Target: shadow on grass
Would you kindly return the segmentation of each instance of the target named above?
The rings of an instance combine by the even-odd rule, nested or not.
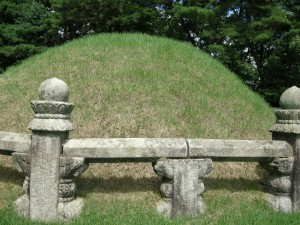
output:
[[[22,185],[25,177],[23,174],[19,172],[15,169],[11,167],[1,166],[0,164],[0,182],[6,183],[10,183],[18,185]]]
[[[143,178],[135,179],[129,176],[124,177],[100,178],[79,178],[76,183],[78,191],[87,193],[90,192],[98,193],[96,192],[107,193],[119,193],[142,192],[151,191],[155,192],[159,192],[161,182],[159,177]],[[249,180],[241,178],[234,179],[206,178],[204,181],[204,183],[206,190],[229,190],[233,192],[249,191],[258,190],[262,190],[261,186],[258,180]]]
[[[261,183],[257,180],[252,180],[241,178],[228,178],[230,179],[222,178],[205,178],[204,181],[205,188],[208,190],[229,190],[233,192],[252,191],[262,190]]]
[[[140,178],[136,179],[127,175],[126,177],[99,178],[78,178],[76,183],[78,191],[82,192],[91,192],[114,193],[120,193],[141,192],[145,192],[149,191],[158,192],[160,185],[160,178],[158,177],[144,178]]]
[[[142,192],[152,191],[155,192],[159,192],[161,182],[159,177],[135,178],[128,176],[123,177],[99,178],[88,178],[80,177],[76,180],[77,188],[78,192],[91,192],[114,193],[119,192],[119,193]],[[241,178],[228,179],[224,178],[205,178],[204,182],[206,190],[230,190],[233,192],[260,190],[262,190],[261,185],[258,180],[252,180]],[[25,176],[12,167],[6,167],[0,165],[0,182],[13,184],[20,185],[23,183]]]

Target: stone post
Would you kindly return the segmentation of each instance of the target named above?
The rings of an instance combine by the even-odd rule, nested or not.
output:
[[[60,174],[60,156],[62,153],[62,147],[64,140],[68,138],[69,132],[72,128],[72,123],[69,121],[74,105],[68,102],[69,92],[68,86],[62,81],[56,78],[45,80],[39,87],[39,94],[40,100],[31,102],[32,109],[34,110],[35,114],[34,118],[29,125],[29,129],[32,130],[32,139],[30,156],[31,160],[30,182],[29,205],[29,216],[31,220],[45,221],[49,221],[58,219],[59,188]]]
[[[300,209],[300,89],[294,86],[294,87],[287,89],[280,98],[280,105],[281,109],[276,109],[275,113],[277,120],[275,125],[270,130],[272,133],[272,139],[285,141],[290,144],[293,150],[290,157],[284,158],[275,158],[272,162],[261,163],[262,166],[270,172],[270,177],[263,183],[266,185],[266,189],[269,191],[268,200],[272,207],[278,211],[287,212],[298,212]]]
[[[75,193],[76,189],[75,178],[79,176],[88,168],[88,164],[86,163],[84,158],[78,157],[66,157],[60,156],[60,177],[59,188],[58,219],[66,221],[71,218],[80,214],[83,206],[83,200],[79,198],[75,198]],[[23,172],[25,179],[23,185],[23,189],[24,195],[17,200],[14,205],[16,210],[18,214],[22,216],[29,217],[29,210],[30,188],[30,184],[31,164],[30,155],[26,153],[22,153],[14,152],[12,156],[15,166],[19,172]]]
[[[300,210],[300,135],[298,134],[297,133],[296,137],[294,149],[294,170],[292,176],[292,192],[293,210],[295,212],[299,212]]]
[[[204,212],[205,206],[202,199],[202,195],[204,191],[204,185],[202,181],[202,177],[209,173],[212,169],[212,163],[211,159],[160,159],[154,166],[154,170],[158,175],[162,177],[162,184],[160,188],[161,194],[163,199],[158,203],[157,208],[158,212],[166,215],[169,217],[174,217],[184,215],[196,216],[197,215]]]

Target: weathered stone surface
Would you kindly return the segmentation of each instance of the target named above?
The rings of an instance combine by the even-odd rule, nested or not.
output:
[[[155,163],[153,168],[156,174],[160,176],[164,177],[170,180],[173,180],[174,176],[174,168],[178,166],[178,162],[179,162],[182,160],[191,160],[189,159],[173,159],[175,160],[160,159]],[[197,166],[198,171],[199,179],[211,172],[212,168],[212,164],[210,159],[206,160],[207,159],[193,159],[193,161],[198,162],[198,168]],[[199,160],[201,161],[196,161]]]
[[[291,154],[292,150],[289,144],[283,141],[263,141],[241,140],[228,140],[206,139],[188,139],[189,153],[189,157],[218,157],[241,158],[262,158],[283,157],[287,157]]]
[[[29,152],[31,143],[31,135],[24,134],[20,134],[9,132],[4,132],[0,131],[0,155],[3,151],[16,152]]]
[[[72,218],[80,215],[81,212],[84,205],[84,201],[80,198],[76,198],[75,200],[70,202],[64,203],[58,203],[58,214],[57,219],[63,221],[67,221]],[[26,195],[24,195],[18,199],[14,204],[14,208],[18,215],[23,216],[29,218],[29,197]]]
[[[153,168],[155,172],[158,176],[161,176],[170,180],[173,180],[174,172],[174,165],[173,161],[169,160],[161,159],[163,160],[159,160],[154,164]]]
[[[290,175],[292,174],[294,162],[294,157],[290,157],[286,158],[276,158],[272,161],[268,163],[261,163],[261,165],[264,169],[268,170],[271,174],[275,174]]]
[[[203,213],[205,209],[205,204],[204,204],[201,196],[204,190],[204,185],[201,179],[202,177],[211,171],[212,167],[211,165],[212,163],[211,159],[161,159],[154,165],[154,169],[157,174],[161,176],[166,177],[167,183],[163,183],[161,186],[161,193],[163,197],[164,202],[160,202],[157,206],[158,212],[163,213],[168,216],[173,217],[184,215],[194,216],[200,213]]]
[[[204,212],[203,204],[200,204],[201,201],[198,196],[198,190],[200,189],[198,180],[199,178],[198,170],[198,166],[199,165],[195,164],[200,162],[195,162],[183,160],[179,161],[178,159],[176,166],[174,168],[174,184],[173,203],[172,216],[179,216],[188,214],[194,216],[200,213]]]
[[[275,108],[275,113],[277,120],[278,123],[284,123],[291,124],[296,121],[300,120],[300,109],[285,109],[277,108],[276,110]]]
[[[23,183],[23,191],[27,197],[28,198],[29,198],[30,188],[30,180],[31,166],[31,162],[29,154],[25,153],[14,152],[12,155],[13,162],[15,167],[18,171],[23,173],[25,175],[25,179]],[[24,212],[24,214],[28,214],[28,212]]]
[[[16,153],[12,153],[12,158],[15,168],[20,172],[24,173],[25,176],[30,176],[31,168],[30,163],[30,157],[28,153],[24,153],[14,152]]]
[[[292,196],[293,208],[294,212],[299,212],[300,210],[300,135],[297,135],[295,138],[294,156],[295,161],[294,162],[294,170],[292,176],[292,186],[293,184],[292,191]]]
[[[266,199],[267,201],[273,209],[277,211],[286,213],[291,212],[293,212],[292,202],[290,197],[288,196],[283,196],[270,194],[266,194]]]
[[[83,199],[79,198],[76,198],[76,199],[70,202],[64,203],[59,203],[58,206],[58,217],[60,220],[67,221],[75,217],[79,216],[82,211],[83,205],[84,207],[84,203]]]
[[[157,158],[166,157],[170,158],[175,157],[187,157],[187,147],[185,139],[169,138],[110,138],[112,139],[104,138],[87,138],[83,139],[71,139],[67,141],[64,145],[63,150],[63,154],[67,156],[72,156],[90,158]]]
[[[60,178],[63,179],[71,179],[79,176],[86,171],[89,165],[86,162],[85,158],[77,157],[68,157],[60,156],[59,160],[60,170]],[[12,157],[14,164],[15,168],[20,172],[24,173],[26,176],[30,176],[31,168],[31,163],[30,154],[26,153],[22,153],[17,152],[13,153],[12,152]]]
[[[60,174],[59,195],[59,202],[63,202],[64,203],[73,201],[75,198],[75,193],[76,189],[75,178],[79,176],[84,172],[87,170],[88,166],[86,163],[84,158],[72,157],[60,157]]]
[[[69,202],[74,200],[75,198],[75,194],[76,186],[74,180],[70,179],[61,179],[59,185],[59,202]]]
[[[70,131],[73,129],[72,123],[69,121],[71,117],[70,114],[75,106],[71,103],[61,102],[39,101],[32,101],[31,106],[35,113],[34,119],[29,124],[28,128],[32,130],[43,131],[55,131],[59,132]]]
[[[163,183],[160,188],[161,195],[166,198],[172,198],[173,194],[173,184],[171,183]]]
[[[295,107],[300,104],[300,103],[295,102],[286,103],[286,104],[282,106],[287,108],[279,109],[275,109],[275,114],[277,119],[275,124],[271,127],[270,131],[274,133],[279,133],[296,134],[300,134],[300,109],[292,108],[289,107]]]
[[[28,198],[30,194],[30,180],[29,176],[26,176],[24,181],[23,184],[22,189],[26,196],[27,194]]]
[[[267,187],[271,193],[290,193],[291,191],[291,177],[289,176],[270,176],[264,180],[263,183],[268,186]]]
[[[198,163],[196,162],[198,161],[193,161],[195,164],[198,164],[198,174],[199,181],[201,181],[203,177],[211,172],[213,168],[212,165],[212,160],[210,159],[196,159],[199,160]]]
[[[51,78],[46,80],[40,85],[39,90],[40,100],[59,101],[63,102],[67,102],[69,97],[69,88],[67,84],[63,81],[57,78]]]
[[[34,220],[43,221],[49,221],[57,219],[58,213],[57,208],[59,197],[59,175],[60,173],[59,168],[59,164],[62,142],[62,140],[60,136],[49,133],[36,133],[32,136],[31,159],[30,189],[30,218]]]
[[[294,86],[284,91],[280,98],[279,103],[281,108],[286,109],[300,109],[300,90],[298,87]]]
[[[300,134],[300,123],[296,121],[283,121],[285,120],[279,121],[277,120],[276,124],[271,127],[272,128],[268,130],[272,132],[285,133],[296,134]]]
[[[198,185],[198,194],[201,195],[204,193],[205,189],[205,188],[204,184],[202,180],[199,180]]]
[[[65,129],[70,130],[74,129],[73,128],[72,123],[71,123],[67,120],[62,120],[50,119],[46,120],[42,119],[35,119],[30,123],[29,128],[33,130],[43,130],[52,131],[50,130],[64,131]]]
[[[40,101],[31,101],[31,106],[33,110],[35,113],[35,118],[46,119],[70,119],[72,115],[70,115],[74,108],[74,104],[66,102],[48,101],[42,101],[38,100]]]
[[[157,203],[157,207],[156,208],[158,213],[166,216],[167,217],[172,217],[172,198],[164,198]]]
[[[67,179],[74,178],[79,176],[87,170],[88,166],[89,165],[85,162],[85,158],[77,157],[60,157],[60,178]]]
[[[28,218],[29,216],[29,196],[25,194],[26,195],[24,195],[17,199],[14,203],[14,208],[18,215],[23,216]]]

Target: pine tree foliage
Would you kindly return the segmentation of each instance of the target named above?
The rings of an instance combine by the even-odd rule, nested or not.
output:
[[[207,51],[222,62],[230,69],[234,72],[239,75],[242,80],[254,90],[260,93],[273,105],[277,104],[280,93],[290,86],[296,85],[300,86],[299,45],[299,36],[300,32],[299,17],[299,7],[300,3],[296,1],[284,1],[253,0],[249,1],[237,0],[224,1],[222,0],[204,0],[200,1],[169,1],[164,11],[166,13],[165,18],[168,18],[168,26],[167,36],[172,37],[189,42],[198,47]]]
[[[50,25],[48,20],[50,16],[49,10],[42,4],[36,1],[22,0],[5,0],[0,2],[0,59],[1,57],[0,65],[0,72],[4,70],[5,68],[26,58],[42,51],[52,44],[51,43],[49,36]]]

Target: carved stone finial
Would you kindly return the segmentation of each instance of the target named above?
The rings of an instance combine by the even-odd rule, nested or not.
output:
[[[294,86],[288,89],[281,95],[279,103],[281,108],[279,109],[275,109],[275,114],[277,119],[276,122],[269,131],[273,132],[273,134],[277,133],[294,134],[300,134],[300,90],[298,87]]]
[[[281,95],[279,103],[281,108],[284,109],[300,109],[300,90],[298,87],[294,86],[288,89]]]
[[[29,129],[36,131],[49,131],[53,132],[55,131],[66,132],[72,130],[72,124],[70,121],[72,111],[74,107],[73,103],[68,103],[69,92],[69,88],[67,84],[63,81],[57,78],[52,78],[47,80],[46,80],[40,85],[39,90],[40,96],[40,100],[31,102],[31,106],[35,114],[34,118],[29,125]]]
[[[67,84],[63,81],[57,78],[46,79],[40,86],[39,89],[39,96],[40,100],[55,101],[67,102],[69,97],[69,88]]]

